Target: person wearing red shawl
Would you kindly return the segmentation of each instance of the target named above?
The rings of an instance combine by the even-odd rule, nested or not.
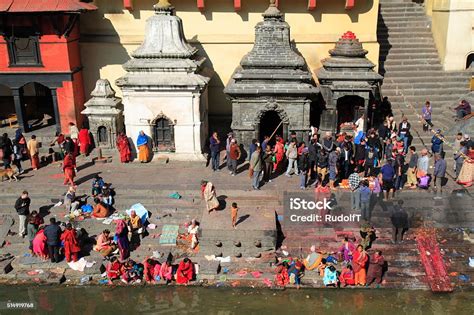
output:
[[[280,170],[282,166],[283,160],[285,155],[285,151],[284,147],[283,140],[281,137],[277,136],[276,139],[276,143],[274,149],[276,161],[274,164],[274,171]]]
[[[278,265],[276,269],[275,282],[276,285],[279,286],[283,287],[289,284],[288,266],[288,264],[286,261],[281,264]]]
[[[128,139],[128,137],[122,132],[118,135],[116,143],[117,147],[117,148],[120,154],[120,159],[122,163],[126,163],[130,162],[131,158],[131,154],[130,145]]]
[[[122,270],[122,266],[120,262],[117,259],[117,257],[113,256],[110,260],[109,264],[106,267],[107,279],[108,277],[109,284],[112,284],[112,281],[121,277]]]
[[[382,251],[378,250],[370,257],[368,270],[367,275],[367,286],[370,286],[373,281],[375,280],[378,286],[379,285],[380,285],[382,281],[383,268],[385,263],[384,257],[382,255]]]
[[[75,229],[73,229],[71,223],[67,223],[65,231],[61,234],[61,240],[63,241],[64,245],[65,257],[67,262],[71,262],[71,260],[75,262],[77,262],[78,258],[78,254],[81,250],[79,246],[79,243],[77,238]]]
[[[354,273],[353,269],[351,265],[347,265],[347,266],[343,268],[340,274],[339,279],[340,282],[343,287],[345,287],[348,285],[353,285],[355,284]]]
[[[363,249],[362,245],[358,245],[356,250],[353,254],[353,259],[352,259],[354,274],[355,272],[355,285],[365,285],[366,283],[366,271],[365,267],[368,260],[368,256],[367,254]]]
[[[147,283],[150,283],[155,281],[155,265],[159,263],[158,262],[150,258],[146,258],[143,262],[144,269],[143,272],[144,278]]]
[[[186,285],[193,279],[194,275],[194,266],[190,259],[186,258],[184,258],[179,264],[176,273],[176,282],[179,284],[184,284]]]
[[[80,145],[80,153],[83,155],[87,156],[89,152],[89,148],[91,144],[90,133],[89,135],[89,130],[83,126],[83,127],[79,132],[78,136],[78,140]]]
[[[76,161],[74,155],[70,152],[65,155],[63,162],[64,180],[64,185],[66,185],[75,186],[74,181],[76,165]]]

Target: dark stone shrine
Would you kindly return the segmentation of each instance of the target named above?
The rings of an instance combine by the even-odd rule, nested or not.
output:
[[[367,114],[368,106],[372,100],[377,100],[383,77],[373,70],[375,65],[366,58],[368,51],[363,49],[362,45],[353,32],[346,32],[339,40],[336,44],[334,49],[329,51],[330,57],[322,61],[323,67],[316,73],[320,84],[320,90],[326,104],[326,108],[321,115],[319,127],[321,131],[329,131],[333,132],[339,129],[340,125],[344,123],[349,123],[359,118],[363,113]]]
[[[310,104],[318,92],[313,82],[311,73],[307,70],[304,58],[293,49],[290,42],[290,26],[283,20],[283,15],[276,6],[274,1],[270,1],[270,6],[263,14],[264,20],[256,25],[255,32],[255,44],[253,48],[241,61],[240,66],[236,69],[224,91],[232,101],[232,128],[238,141],[248,146],[253,138],[260,140],[266,135],[270,136],[273,131],[286,138],[289,132],[295,131],[300,139],[310,128]]]

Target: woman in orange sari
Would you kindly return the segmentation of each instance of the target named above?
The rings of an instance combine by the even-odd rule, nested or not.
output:
[[[67,262],[71,262],[71,260],[75,262],[77,262],[78,258],[78,255],[81,250],[79,243],[77,238],[75,229],[72,228],[72,224],[68,223],[65,230],[61,235],[61,240],[63,241],[64,245],[65,257]]]
[[[75,186],[74,179],[75,176],[76,162],[74,155],[70,152],[68,152],[64,158],[63,162],[64,180],[64,185],[70,184],[68,185],[72,186]]]
[[[368,256],[367,254],[363,249],[362,245],[358,245],[355,252],[353,254],[353,258],[352,260],[354,273],[355,275],[355,285],[365,285],[366,283],[366,265],[368,260]]]
[[[94,201],[95,204],[93,209],[92,216],[96,218],[105,218],[109,216],[109,209],[97,198],[95,198]]]
[[[137,139],[138,157],[140,163],[145,163],[149,162],[150,154],[148,143],[148,136],[142,131],[141,130]]]
[[[190,259],[186,258],[184,258],[179,264],[176,273],[176,282],[179,284],[184,284],[186,285],[193,279],[194,275],[194,266]]]

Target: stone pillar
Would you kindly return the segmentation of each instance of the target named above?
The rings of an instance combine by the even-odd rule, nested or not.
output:
[[[320,125],[319,129],[321,132],[325,132],[330,131],[328,132],[333,132],[338,129],[337,128],[337,111],[335,107],[330,107],[322,111],[320,121]]]
[[[57,99],[57,90],[55,89],[51,89],[52,100],[53,104],[54,113],[55,117],[56,129],[57,132],[61,132],[61,126],[59,109]]]
[[[29,131],[29,126],[27,120],[25,123],[25,112],[23,104],[23,94],[22,96],[19,88],[13,88],[12,91],[17,119],[18,124],[21,129],[25,132]]]

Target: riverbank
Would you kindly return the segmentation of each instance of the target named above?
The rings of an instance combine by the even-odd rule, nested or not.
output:
[[[232,177],[224,171],[215,174],[200,164],[172,162],[167,164],[151,163],[146,165],[110,163],[95,165],[88,159],[79,160],[78,185],[77,195],[90,195],[90,184],[92,176],[99,174],[114,187],[116,193],[114,206],[117,213],[122,213],[131,206],[139,202],[150,212],[149,222],[155,225],[141,241],[140,246],[131,253],[131,258],[139,263],[149,256],[156,256],[161,263],[170,252],[173,256],[175,264],[187,256],[200,268],[195,285],[201,286],[258,287],[268,287],[267,281],[274,282],[274,266],[277,257],[296,257],[305,258],[314,243],[320,251],[328,253],[337,251],[344,236],[359,238],[359,228],[352,226],[289,226],[285,224],[283,194],[294,193],[299,186],[297,177],[289,178],[281,176],[266,184],[258,191],[251,190],[250,181],[243,165],[239,175]],[[430,191],[401,191],[394,201],[376,203],[372,210],[372,221],[377,231],[377,238],[369,251],[382,250],[388,265],[382,288],[421,289],[428,290],[425,272],[421,263],[415,240],[417,228],[412,228],[406,233],[404,243],[394,245],[391,241],[390,212],[397,200],[404,200],[404,207],[417,224],[440,227],[438,237],[455,291],[473,288],[474,268],[468,267],[468,258],[473,256],[471,243],[463,238],[463,232],[456,227],[463,226],[470,227],[474,218],[468,206],[473,204],[471,195],[454,191],[455,187],[446,190],[442,200],[434,200]],[[1,248],[2,254],[10,253],[14,258],[11,262],[12,271],[5,273],[0,272],[0,281],[9,284],[59,284],[68,285],[97,284],[103,277],[103,258],[88,245],[82,252],[86,261],[96,263],[82,272],[72,270],[64,261],[58,264],[33,260],[29,257],[27,240],[13,234],[19,229],[16,221]],[[19,182],[5,182],[0,185],[0,213],[18,220],[12,206],[21,191],[28,190],[32,201],[31,210],[39,210],[46,222],[52,217],[64,222],[66,213],[63,206],[53,207],[65,192],[60,168],[53,164],[23,176]],[[171,246],[158,243],[165,225],[177,226],[180,234],[186,232],[186,224],[194,218],[202,223],[199,250],[190,250],[187,241],[178,239],[177,243]],[[201,198],[199,184],[201,179],[213,181],[223,210],[208,215]],[[86,230],[92,241],[105,227],[114,231],[114,223],[107,224],[95,219],[79,219],[71,221],[75,227]],[[259,253],[255,244],[257,235],[268,235],[272,229],[277,233],[273,250],[261,249]],[[301,284],[306,288],[316,288],[323,287],[322,279],[316,271],[306,272]],[[350,203],[350,192],[340,189],[332,194],[340,209],[348,208]],[[230,227],[230,204],[234,202],[239,204],[239,223],[236,230]],[[168,196],[177,191],[183,198],[173,199]],[[224,262],[219,262],[214,256],[230,257]],[[461,274],[469,277],[467,281],[460,279]],[[217,246],[218,240],[223,245]]]
[[[92,286],[76,287],[15,286],[11,287],[0,286],[0,307],[6,310],[6,303],[27,303],[32,307],[24,309],[23,313],[36,313],[63,314],[69,310],[75,313],[92,314],[151,314],[267,314],[313,314],[323,312],[327,315],[346,313],[359,314],[450,314],[464,315],[472,313],[473,292],[460,292],[447,295],[443,294],[435,294],[425,291],[371,290],[290,290],[280,291],[256,289],[226,288],[140,287],[140,289],[120,287],[107,287],[101,288]]]

